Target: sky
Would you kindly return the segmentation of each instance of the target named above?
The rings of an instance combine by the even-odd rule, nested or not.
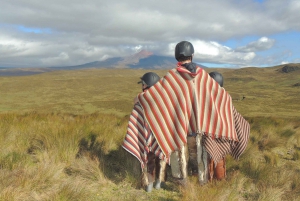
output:
[[[194,61],[209,67],[228,67],[232,68],[249,67],[266,67],[290,63],[300,63],[300,12],[300,0],[224,0],[196,1],[174,0],[124,0],[120,1],[88,0],[83,1],[71,0],[0,0],[1,9],[0,14],[0,67],[47,67],[79,65],[95,61],[100,61],[114,57],[124,57],[132,55],[142,50],[147,50],[157,55],[174,57],[174,48],[177,43],[184,40],[189,41],[193,44],[195,50]]]

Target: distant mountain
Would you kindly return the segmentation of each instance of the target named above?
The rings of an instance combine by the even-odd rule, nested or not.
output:
[[[96,61],[80,65],[73,66],[57,67],[53,67],[51,68],[66,70],[82,69],[85,68],[101,68],[112,67],[117,66],[118,63],[124,59],[121,57],[115,57],[113,58],[109,58],[103,61]]]
[[[174,68],[177,62],[174,57],[162,56],[156,55],[151,52],[145,50],[141,50],[135,54],[125,57],[117,57],[109,58],[105,60],[101,61],[96,61],[83,64],[79,65],[69,66],[54,67],[36,68],[0,68],[0,76],[17,76],[30,75],[59,70],[71,70],[93,68],[126,68],[139,69],[137,68],[146,69],[169,69]],[[294,63],[296,64],[289,63],[291,64],[280,65],[276,67],[277,71],[284,73],[288,73],[298,71],[300,72],[300,63]],[[200,64],[197,64],[203,68],[208,68]]]
[[[175,59],[175,58],[163,56],[153,55],[151,55],[145,58],[140,59],[138,63],[133,64],[129,64],[129,67],[132,68],[142,68],[149,69],[154,68],[158,69],[163,68],[169,68],[174,67],[174,66],[177,62]]]
[[[177,61],[173,58],[164,56],[153,55],[153,53],[145,50],[141,50],[141,51],[133,55],[126,57],[117,57],[109,58],[105,60],[101,61],[96,61],[80,65],[73,66],[57,67],[54,68],[58,69],[70,70],[72,69],[93,68],[149,68],[164,68],[168,65],[169,68],[171,63],[172,64],[174,65]]]
[[[122,61],[121,60],[119,64],[122,66],[123,65],[128,65],[137,64],[141,61],[140,60],[148,57],[153,55],[153,53],[149,51],[145,50],[141,50],[141,51],[133,55],[126,57],[124,57]]]
[[[22,76],[38,74],[48,72],[53,71],[56,69],[48,68],[1,68],[0,71],[0,76]]]

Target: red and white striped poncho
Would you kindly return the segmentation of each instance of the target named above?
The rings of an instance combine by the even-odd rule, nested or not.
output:
[[[216,164],[217,162],[228,154],[230,154],[237,160],[247,147],[250,131],[250,124],[238,113],[234,107],[233,108],[233,119],[235,126],[236,134],[237,132],[238,141],[229,140],[216,138],[212,140],[212,137],[208,136],[204,136],[204,139],[203,144],[207,151],[208,152],[215,163]]]
[[[148,161],[147,155],[151,150],[159,159],[167,161],[165,162],[170,163],[169,159],[164,156],[156,140],[147,123],[144,118],[144,113],[141,106],[138,102],[137,104],[135,104],[129,119],[127,131],[122,147],[134,156],[139,160],[141,164],[142,170]],[[204,136],[203,144],[213,160],[217,163],[217,162],[228,154],[230,154],[236,159],[238,159],[245,149],[247,145],[250,130],[250,126],[248,122],[233,108],[233,112],[235,127],[239,141],[235,141],[223,139],[213,139],[209,136]]]
[[[209,140],[207,142],[215,143],[223,141],[224,142],[229,141],[236,142],[231,148],[235,147],[239,140],[236,129],[235,120],[233,113],[233,109],[232,100],[230,96],[209,74],[199,67],[196,68],[196,72],[192,73],[179,64],[176,69],[171,70],[157,83],[145,92],[138,95],[139,102],[143,109],[145,119],[153,133],[164,155],[168,158],[173,151],[181,149],[187,141],[187,134],[194,133],[203,133]],[[242,128],[243,132],[243,142],[248,141],[249,131],[249,124],[243,122],[242,124],[246,126]],[[243,152],[247,145],[234,152]],[[240,153],[234,158],[239,158]],[[228,153],[233,152],[229,150]]]
[[[128,124],[127,131],[125,138],[123,142],[122,147],[134,156],[139,160],[141,164],[141,166],[142,170],[148,161],[147,154],[150,152],[152,152],[158,157],[162,160],[169,162],[165,157],[162,152],[159,146],[148,125],[144,118],[144,113],[142,108],[140,104],[136,103],[131,113]]]

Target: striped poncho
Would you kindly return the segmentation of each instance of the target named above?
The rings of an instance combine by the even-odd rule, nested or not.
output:
[[[242,118],[243,123],[237,121],[239,114],[236,112],[234,117],[234,109],[230,95],[214,80],[201,68],[197,67],[195,73],[192,73],[182,66],[178,65],[178,67],[169,71],[161,80],[144,93],[138,94],[138,99],[144,111],[145,119],[153,133],[164,155],[168,158],[173,151],[181,149],[186,143],[188,134],[197,133],[202,133],[207,138],[206,143],[208,145],[218,146],[217,144],[225,142],[231,142],[228,149],[222,148],[217,153],[223,154],[235,152],[235,158],[239,157],[246,147],[249,134],[249,124]],[[242,132],[237,133],[236,127],[236,123],[243,124]],[[216,161],[218,161],[218,156],[208,149],[209,154],[214,156]],[[243,146],[237,146],[242,138]]]
[[[233,119],[235,126],[236,134],[237,132],[238,141],[228,140],[215,138],[217,139],[212,139],[212,137],[204,135],[204,139],[203,144],[207,151],[208,152],[215,163],[216,164],[217,162],[228,154],[231,154],[237,160],[244,151],[247,145],[249,137],[250,131],[250,126],[248,122],[238,113],[234,107],[233,108]]]
[[[140,161],[142,170],[148,161],[147,154],[152,151],[155,155],[157,157],[168,162],[161,150],[147,123],[144,118],[144,113],[142,108],[140,104],[136,103],[131,113],[128,124],[127,131],[125,138],[122,145],[123,148],[134,156]]]

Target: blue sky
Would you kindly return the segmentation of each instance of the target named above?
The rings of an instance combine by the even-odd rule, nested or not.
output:
[[[217,0],[188,2],[181,0],[148,1],[132,0],[126,0],[119,2],[99,0],[88,0],[84,2],[75,0],[51,0],[38,1],[30,0],[1,1],[0,24],[0,67],[41,67],[78,65],[90,62],[103,60],[113,57],[128,57],[142,50],[146,50],[158,55],[173,57],[175,44],[183,40],[187,40],[193,43],[195,50],[194,61],[210,67],[226,67],[235,68],[252,66],[257,67],[266,67],[289,63],[300,63],[300,51],[297,46],[300,41],[300,0]]]
[[[18,31],[28,33],[43,34],[51,34],[53,33],[51,29],[49,28],[40,28],[26,27],[22,25],[15,25],[15,27]]]

